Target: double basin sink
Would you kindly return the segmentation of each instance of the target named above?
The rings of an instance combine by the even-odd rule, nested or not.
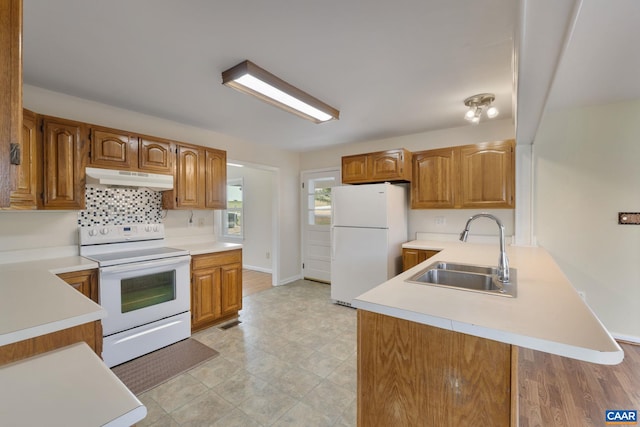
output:
[[[496,267],[454,263],[443,261],[438,261],[433,263],[405,281],[412,283],[431,285],[458,289],[462,290],[507,297],[516,297],[516,269],[509,269],[509,283],[501,283],[498,279],[498,268]]]

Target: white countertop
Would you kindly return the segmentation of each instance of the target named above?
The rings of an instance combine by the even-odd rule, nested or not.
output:
[[[178,243],[176,244],[170,243],[170,246],[182,249],[188,250],[191,255],[196,255],[210,253],[220,252],[238,249],[242,249],[242,244],[214,241],[216,242],[206,242],[184,243]]]
[[[80,427],[93,426],[130,426],[142,420],[147,414],[146,407],[141,403],[97,356],[86,343],[78,343],[73,345],[0,367],[0,404],[1,424],[9,426],[76,426]]]
[[[97,268],[97,264],[79,256],[0,265],[0,345],[5,345],[101,319],[107,316],[106,310],[80,293],[61,279],[55,274]]]
[[[624,354],[621,348],[586,304],[548,253],[543,248],[508,246],[507,251],[511,268],[517,269],[517,298],[510,298],[467,291],[405,282],[410,277],[434,262],[440,260],[463,263],[496,266],[498,261],[499,252],[498,243],[492,245],[456,242],[412,241],[402,247],[417,249],[441,250],[437,255],[356,298],[351,304],[357,308],[536,350],[600,364],[616,364],[622,361]]]

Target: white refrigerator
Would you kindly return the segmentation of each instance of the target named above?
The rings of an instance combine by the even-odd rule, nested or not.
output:
[[[352,185],[332,187],[332,202],[333,208],[331,232],[331,299],[336,303],[350,306],[354,298],[393,277],[401,272],[402,258],[402,250],[401,245],[407,241],[407,191],[406,186],[385,184]]]

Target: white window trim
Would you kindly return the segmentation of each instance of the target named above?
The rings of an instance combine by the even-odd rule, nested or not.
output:
[[[228,218],[229,210],[225,209],[222,213],[222,235],[224,239],[241,241],[244,240],[245,233],[244,218],[245,195],[244,182],[244,178],[240,177],[227,180],[227,186],[239,184],[242,188],[242,196],[243,200],[242,207],[240,210],[240,215],[243,220],[241,231],[241,235],[233,234],[228,234]]]

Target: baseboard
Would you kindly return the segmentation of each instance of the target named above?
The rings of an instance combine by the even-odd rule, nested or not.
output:
[[[614,339],[623,342],[635,345],[640,345],[640,337],[618,334],[613,333],[612,335]]]
[[[272,274],[272,269],[268,268],[258,267],[257,266],[243,265],[243,269],[247,269],[249,270],[256,271],[264,273]]]
[[[285,285],[296,281],[302,279],[302,275],[295,275],[297,276],[293,276],[280,280],[278,284],[276,284],[276,286]]]

